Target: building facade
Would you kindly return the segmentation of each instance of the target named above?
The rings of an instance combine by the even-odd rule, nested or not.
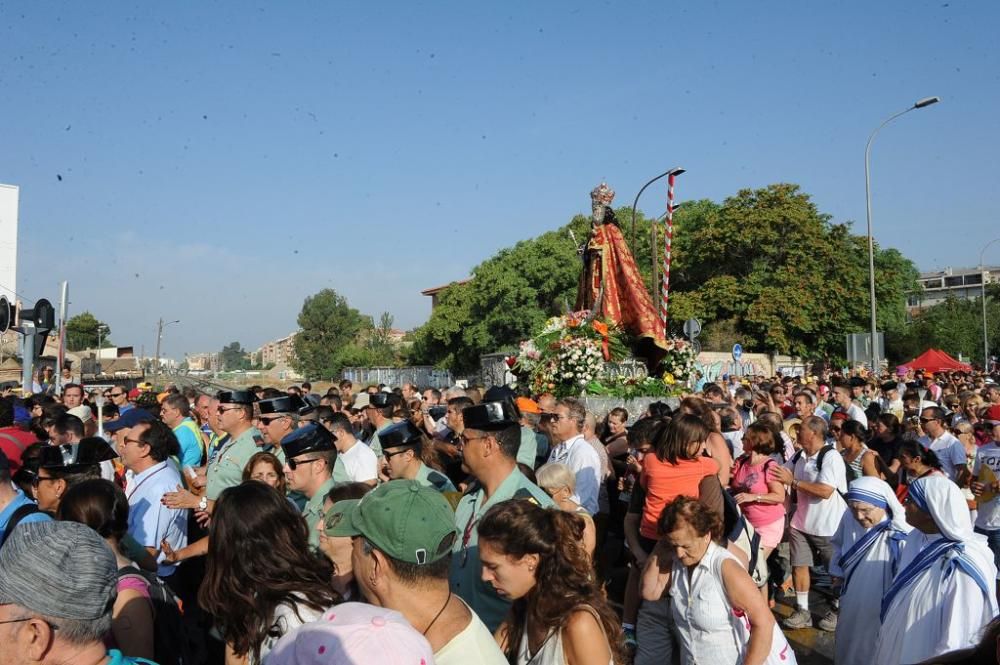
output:
[[[941,303],[951,297],[962,299],[973,299],[981,297],[983,286],[1000,282],[1000,266],[984,266],[975,268],[947,268],[942,271],[927,272],[921,273],[918,281],[922,289],[919,293],[911,294],[908,298],[907,304],[911,314]]]

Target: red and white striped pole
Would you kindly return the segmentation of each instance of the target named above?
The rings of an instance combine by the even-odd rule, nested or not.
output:
[[[666,336],[669,306],[669,283],[673,227],[674,191],[675,173],[671,172],[668,176],[667,203],[667,212],[665,220],[664,237],[664,249],[661,274],[662,272],[660,307],[660,315],[664,328],[664,332]]]

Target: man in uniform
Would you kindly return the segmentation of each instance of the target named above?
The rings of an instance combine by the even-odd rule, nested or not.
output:
[[[285,460],[280,444],[283,439],[299,427],[300,412],[308,407],[302,398],[295,395],[283,395],[268,399],[262,399],[257,402],[257,413],[256,422],[266,446],[265,450],[276,455],[283,464]]]
[[[408,421],[402,421],[384,430],[381,439],[388,475],[391,480],[405,479],[418,481],[422,485],[431,487],[441,492],[457,492],[456,488],[445,475],[425,465],[421,458],[423,439],[422,433]]]
[[[509,401],[487,402],[465,408],[462,413],[463,430],[461,440],[465,466],[475,478],[456,508],[456,524],[461,536],[455,545],[450,574],[451,587],[480,617],[492,633],[496,630],[504,618],[510,606],[510,601],[499,596],[492,587],[482,580],[478,546],[477,522],[487,510],[498,503],[511,499],[526,499],[548,508],[554,505],[546,493],[528,480],[517,468],[516,457],[520,441],[519,415]]]
[[[368,444],[378,457],[382,455],[382,446],[380,440],[380,433],[393,424],[393,414],[400,401],[400,397],[392,393],[378,392],[370,395],[366,411],[369,422],[374,426],[376,430]]]
[[[289,489],[301,492],[308,499],[301,514],[308,525],[309,544],[314,547],[319,546],[319,532],[315,526],[323,516],[323,506],[326,495],[334,486],[332,475],[337,453],[332,436],[328,430],[318,424],[310,423],[303,427],[295,429],[281,440],[281,446],[284,451],[285,463],[284,469]]]
[[[217,452],[207,468],[207,481],[205,495],[200,498],[185,490],[164,494],[163,503],[171,508],[188,508],[210,513],[216,500],[223,490],[241,483],[244,469],[251,456],[260,451],[264,443],[260,433],[253,425],[256,395],[248,390],[221,391],[217,394],[218,406],[219,428],[229,436],[226,442]]]

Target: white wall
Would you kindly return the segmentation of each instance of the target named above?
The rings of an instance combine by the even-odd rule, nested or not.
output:
[[[17,288],[17,251],[19,190],[18,186],[0,184],[0,295],[5,296],[12,303],[16,300],[15,292]]]

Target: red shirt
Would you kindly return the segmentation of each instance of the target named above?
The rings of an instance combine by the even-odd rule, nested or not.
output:
[[[13,473],[20,469],[23,450],[32,444],[37,442],[37,437],[29,431],[23,430],[17,427],[0,428],[0,448],[10,461],[11,473]]]

